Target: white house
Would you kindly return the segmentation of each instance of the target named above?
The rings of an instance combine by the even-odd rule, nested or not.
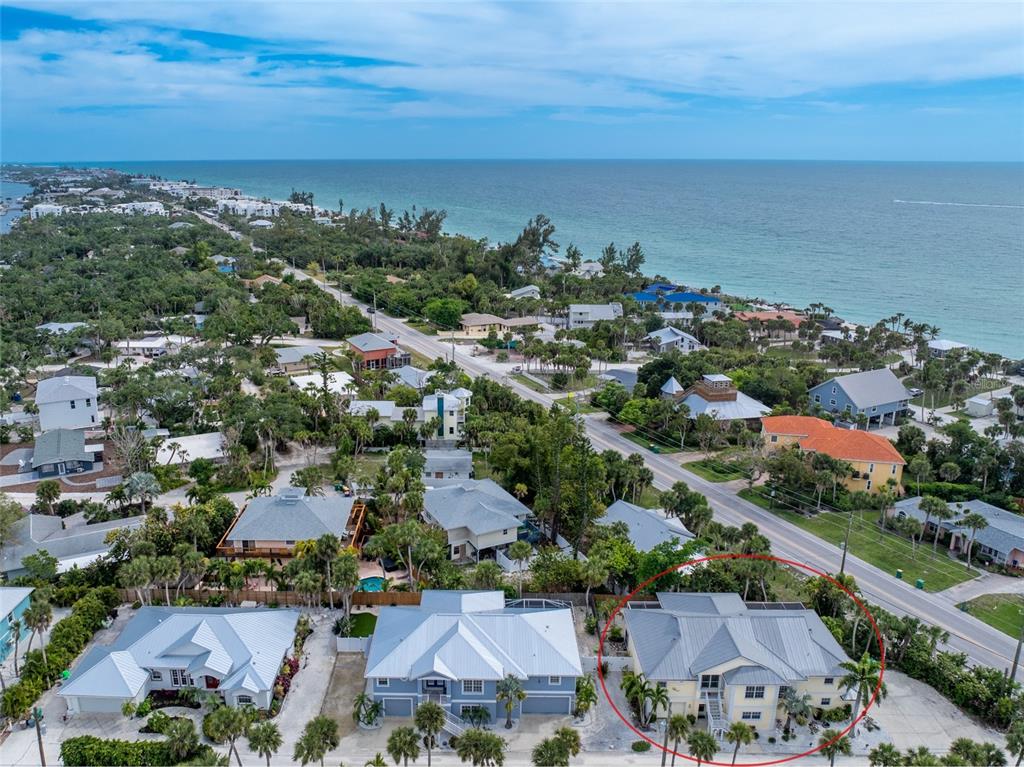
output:
[[[330,393],[340,396],[350,396],[356,389],[355,382],[351,375],[343,371],[335,371],[327,373],[327,388]],[[290,382],[300,390],[312,390],[319,393],[324,385],[323,375],[317,373],[290,375]]]
[[[148,336],[141,339],[129,339],[116,342],[114,346],[122,356],[139,356],[147,358],[153,358],[168,354],[178,353],[184,348],[194,344],[194,340],[190,337],[175,334]]]
[[[466,481],[442,487],[429,488],[424,494],[423,516],[426,521],[437,525],[446,531],[451,559],[458,561],[480,561],[482,552],[504,548],[517,540],[519,527],[524,519],[531,515],[531,510],[491,479]]]
[[[96,645],[82,657],[57,694],[66,701],[69,714],[88,713],[119,713],[126,702],[140,703],[151,691],[190,688],[214,692],[229,705],[250,705],[262,709],[270,708],[276,676],[293,646],[299,611],[286,609],[218,608],[187,607],[181,608],[147,606],[139,610],[111,645]]]
[[[66,206],[54,204],[38,204],[29,209],[29,215],[31,219],[36,219],[48,215],[62,215],[66,210]]]
[[[452,441],[457,441],[463,436],[466,417],[472,398],[472,392],[464,388],[457,388],[449,392],[439,391],[424,397],[422,403],[422,421],[427,422],[436,417],[439,421],[438,427],[435,438],[439,440]]]
[[[505,295],[507,297],[516,300],[526,298],[535,299],[539,299],[541,295],[540,287],[530,284],[511,291]]]
[[[650,333],[644,339],[654,352],[663,353],[675,348],[684,354],[702,349],[705,347],[692,335],[670,325]]]
[[[74,429],[94,427],[99,421],[98,412],[97,378],[89,376],[59,376],[40,381],[37,387],[35,402],[38,408],[40,428],[43,432],[55,429]]]
[[[133,202],[123,203],[111,206],[111,210],[123,213],[132,214],[168,216],[168,212],[165,208],[162,203],[154,201],[144,201],[140,202]]]
[[[570,304],[568,308],[567,327],[571,329],[584,328],[592,328],[597,321],[610,321],[623,317],[622,304],[615,302],[606,304]]]

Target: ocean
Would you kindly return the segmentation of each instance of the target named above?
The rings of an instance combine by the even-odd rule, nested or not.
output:
[[[326,208],[377,207],[382,201],[397,211],[414,206],[447,209],[446,230],[496,242],[514,238],[530,218],[540,212],[550,217],[563,250],[572,241],[591,259],[610,241],[623,248],[638,240],[646,252],[645,272],[697,287],[721,286],[728,293],[803,306],[820,300],[847,320],[868,323],[898,313],[941,328],[941,336],[1016,358],[1024,357],[1024,164],[714,161],[207,161],[203,162],[129,162],[108,164],[122,170],[239,188],[248,194],[284,200],[292,189],[314,192],[316,203]]]

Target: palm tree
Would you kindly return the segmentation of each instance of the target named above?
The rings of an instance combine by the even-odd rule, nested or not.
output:
[[[271,758],[281,747],[283,740],[278,726],[273,721],[262,721],[250,726],[247,734],[249,748],[266,759],[267,767],[271,765]]]
[[[597,702],[597,695],[593,677],[588,674],[577,678],[576,685],[575,712],[576,716],[581,716],[587,713]]]
[[[458,739],[456,746],[456,752],[462,762],[469,762],[475,767],[502,767],[504,763],[504,753],[505,741],[497,735],[477,728],[473,728],[464,732]]]
[[[536,745],[531,752],[531,759],[534,767],[569,767],[569,755],[561,742],[554,738],[546,738]]]
[[[504,703],[506,714],[506,718],[505,729],[511,729],[512,725],[512,714],[514,709],[517,704],[526,699],[527,694],[520,680],[510,674],[497,683],[496,688],[496,700]]]
[[[363,767],[387,767],[387,763],[380,752],[377,752],[374,758],[365,762]]]
[[[798,695],[796,691],[792,688],[788,688],[783,696],[781,705],[786,712],[787,716],[783,731],[786,732],[790,730],[793,717],[806,717],[810,715],[812,697],[808,694]]]
[[[340,540],[335,535],[328,533],[316,539],[314,543],[312,554],[314,561],[325,569],[325,578],[329,599],[329,608],[333,611],[333,592],[332,563],[341,550]]]
[[[208,732],[212,740],[219,743],[225,742],[229,745],[228,760],[233,752],[239,767],[242,767],[241,758],[236,746],[236,741],[246,733],[253,719],[251,711],[244,709],[223,705],[216,708],[208,714],[204,727]]]
[[[156,558],[152,561],[151,570],[151,575],[153,580],[157,583],[162,583],[165,591],[165,604],[170,607],[169,586],[171,582],[175,582],[179,579],[181,570],[181,564],[178,559],[172,556],[161,556]]]
[[[672,767],[674,767],[677,753],[679,749],[680,742],[687,737],[690,729],[690,722],[687,716],[680,714],[671,715],[668,721],[666,730],[667,736],[673,743],[673,750],[671,762]]]
[[[14,670],[15,676],[19,676],[19,668],[18,664],[19,654],[19,645],[21,636],[24,626],[20,619],[15,618],[8,621],[9,631],[13,638],[14,650]]]
[[[882,668],[880,663],[865,652],[859,662],[845,661],[839,665],[846,671],[845,676],[840,680],[839,685],[849,691],[856,688],[857,693],[851,721],[856,721],[860,713],[861,707],[871,694],[871,690],[878,688],[878,701],[887,696],[887,687],[881,679]]]
[[[687,739],[688,749],[688,753],[695,759],[698,766],[703,762],[712,760],[718,751],[718,744],[715,738],[711,734],[704,730],[695,730],[690,733]]]
[[[657,713],[659,708],[668,709],[669,703],[667,688],[660,684],[648,685],[641,701],[641,711],[644,726],[649,725],[652,720],[657,718]],[[649,703],[649,710],[646,708]]]
[[[164,731],[166,748],[175,763],[179,763],[189,758],[198,748],[199,740],[194,723],[188,719],[173,718],[168,724]]]
[[[533,552],[532,546],[526,540],[517,540],[509,546],[507,553],[509,558],[513,560],[517,565],[519,572],[518,586],[520,599],[522,595],[523,580],[522,576],[525,564],[530,558]]]
[[[406,767],[408,767],[410,757],[414,763],[420,754],[419,737],[415,729],[411,727],[397,727],[389,736],[387,740],[387,750],[397,766],[400,762]]]
[[[975,538],[978,531],[988,527],[988,522],[986,518],[980,514],[972,512],[966,515],[960,524],[965,527],[971,530],[971,538],[966,550],[966,561],[967,569],[970,570],[970,566]]]
[[[324,767],[324,758],[327,753],[337,748],[339,744],[339,738],[337,724],[334,720],[326,716],[317,716],[306,724],[303,732],[295,746],[293,761],[298,761],[304,766],[310,762],[319,761],[320,765]]]
[[[303,570],[298,573],[294,580],[295,590],[304,595],[307,608],[312,608],[313,596],[319,594],[321,586],[321,577],[316,573],[309,570]]]
[[[440,705],[430,701],[418,705],[414,715],[414,722],[417,729],[422,734],[428,757],[428,767],[430,767],[432,758],[432,750],[436,743],[436,737],[443,729],[446,719],[444,711]]]
[[[840,754],[848,756],[852,754],[852,745],[850,739],[835,729],[829,728],[824,731],[819,739],[819,745],[821,753],[830,759],[830,767],[834,767],[835,757]]]
[[[138,498],[140,502],[140,506],[142,514],[146,514],[146,505],[147,501],[159,495],[161,489],[159,483],[153,474],[146,472],[136,472],[129,476],[125,482],[125,491],[129,498]]]
[[[868,755],[870,767],[899,767],[904,764],[903,757],[899,750],[890,743],[881,743],[870,751]]]
[[[1007,748],[1012,756],[1017,756],[1016,767],[1020,767],[1024,758],[1024,721],[1018,719],[1010,728],[1007,734],[1006,739]]]
[[[22,616],[24,623],[32,632],[29,639],[28,650],[30,651],[33,638],[38,635],[40,639],[44,665],[48,665],[45,644],[43,640],[43,633],[51,626],[53,612],[51,604],[44,599],[33,600]]]
[[[725,739],[729,742],[735,744],[732,763],[735,764],[741,745],[745,745],[751,743],[754,737],[755,732],[753,727],[741,721],[736,721],[731,724],[725,735]]]
[[[590,607],[589,597],[592,588],[598,587],[604,585],[609,576],[609,570],[602,559],[595,557],[587,560],[584,564],[582,573],[583,579],[586,585],[585,600],[585,606]]]

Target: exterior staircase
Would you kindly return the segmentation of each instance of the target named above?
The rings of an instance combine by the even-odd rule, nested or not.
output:
[[[721,699],[717,696],[711,696],[705,695],[703,700],[705,707],[705,713],[708,724],[708,728],[712,735],[720,739],[724,736],[725,726],[724,718],[721,706]]]
[[[465,732],[468,726],[464,720],[447,709],[444,709],[445,715],[445,721],[443,729],[451,735],[460,736]]]

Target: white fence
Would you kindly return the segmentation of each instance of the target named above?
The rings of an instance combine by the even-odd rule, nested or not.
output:
[[[368,649],[370,637],[344,637],[338,636],[336,639],[336,651],[340,653],[365,653]]]

